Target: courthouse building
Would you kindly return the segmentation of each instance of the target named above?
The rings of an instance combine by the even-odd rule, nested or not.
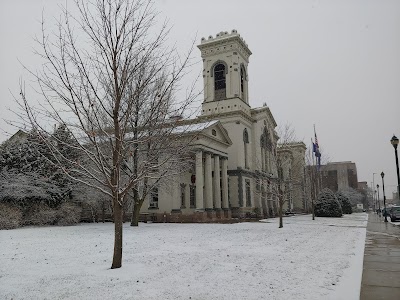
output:
[[[278,138],[276,131],[277,124],[268,106],[252,108],[249,100],[248,70],[249,58],[252,53],[246,43],[236,30],[229,32],[221,32],[214,37],[202,38],[199,47],[203,63],[204,97],[200,116],[194,120],[186,121],[191,132],[195,132],[197,136],[192,146],[194,164],[192,168],[176,177],[169,188],[159,187],[152,192],[144,203],[141,212],[158,220],[165,219],[172,221],[194,221],[203,222],[234,217],[244,217],[255,213],[265,216],[275,215],[277,210],[276,198],[271,191],[271,185],[279,174],[276,165]],[[293,191],[285,208],[299,210],[303,208],[304,186],[299,181],[292,185]],[[295,160],[304,160],[305,144],[296,142],[295,153],[291,157]],[[302,176],[303,168],[292,170]],[[290,176],[290,167],[284,173]]]

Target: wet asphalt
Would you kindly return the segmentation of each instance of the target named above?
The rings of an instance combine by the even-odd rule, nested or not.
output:
[[[391,300],[400,300],[400,226],[395,226],[389,222],[385,223],[383,217],[380,217],[375,213],[370,212],[368,220],[363,266],[363,271],[360,298],[362,300],[376,300],[380,299]]]

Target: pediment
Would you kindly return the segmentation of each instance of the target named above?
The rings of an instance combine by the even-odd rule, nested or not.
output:
[[[232,145],[232,141],[229,136],[226,129],[223,126],[220,121],[213,121],[201,131],[201,134],[205,137],[209,139],[213,140],[217,143],[221,143],[227,146],[231,146]]]

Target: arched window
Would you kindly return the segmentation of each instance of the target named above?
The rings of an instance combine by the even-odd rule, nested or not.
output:
[[[266,126],[264,126],[263,132],[260,139],[261,151],[261,163],[262,171],[271,171],[270,152],[272,148],[272,145],[269,132],[268,131]]]
[[[248,132],[246,127],[243,132],[244,151],[245,168],[249,168],[248,163],[248,151],[249,137]]]
[[[218,63],[214,68],[214,82],[215,96],[215,100],[222,100],[226,98],[226,79],[225,75],[226,71],[225,65],[222,63]]]
[[[240,75],[241,87],[241,91],[243,97],[244,94],[244,72],[243,68],[241,68]]]
[[[243,132],[243,139],[244,143],[249,143],[249,137],[248,132],[246,127]]]
[[[240,69],[240,87],[241,97],[246,103],[247,101],[247,97],[246,93],[247,85],[247,76],[246,69],[244,65],[245,64],[241,64]]]

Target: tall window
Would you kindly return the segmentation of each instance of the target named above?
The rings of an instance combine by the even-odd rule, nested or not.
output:
[[[243,69],[241,68],[240,76],[241,84],[241,91],[243,95],[244,89],[244,78]]]
[[[245,164],[245,168],[249,168],[248,161],[248,151],[249,137],[248,133],[247,128],[245,128],[243,133],[244,149],[244,156]]]
[[[155,187],[151,190],[150,195],[149,209],[150,208],[158,208],[158,189],[159,188]]]
[[[246,180],[245,182],[246,196],[246,207],[251,207],[251,193],[250,184],[250,180]]]
[[[260,139],[261,153],[261,163],[262,171],[267,172],[271,172],[272,170],[272,162],[271,164],[272,154],[274,149],[269,132],[268,132],[266,125],[263,130],[263,132]]]
[[[278,170],[278,177],[282,182],[284,179],[283,168],[281,167],[279,167]],[[280,165],[280,161],[278,159],[278,165]]]
[[[185,195],[186,189],[186,184],[180,184],[180,188],[181,204],[181,208],[186,208],[186,199]]]
[[[240,77],[241,87],[242,99],[246,98],[245,97],[245,88],[244,84],[246,76],[245,70],[243,66],[242,65],[240,72]]]
[[[220,63],[215,66],[214,71],[214,78],[215,96],[215,100],[217,101],[222,100],[226,98],[226,79],[225,74],[226,70],[224,64]]]
[[[195,208],[196,206],[196,186],[194,185],[190,185],[190,208]]]

